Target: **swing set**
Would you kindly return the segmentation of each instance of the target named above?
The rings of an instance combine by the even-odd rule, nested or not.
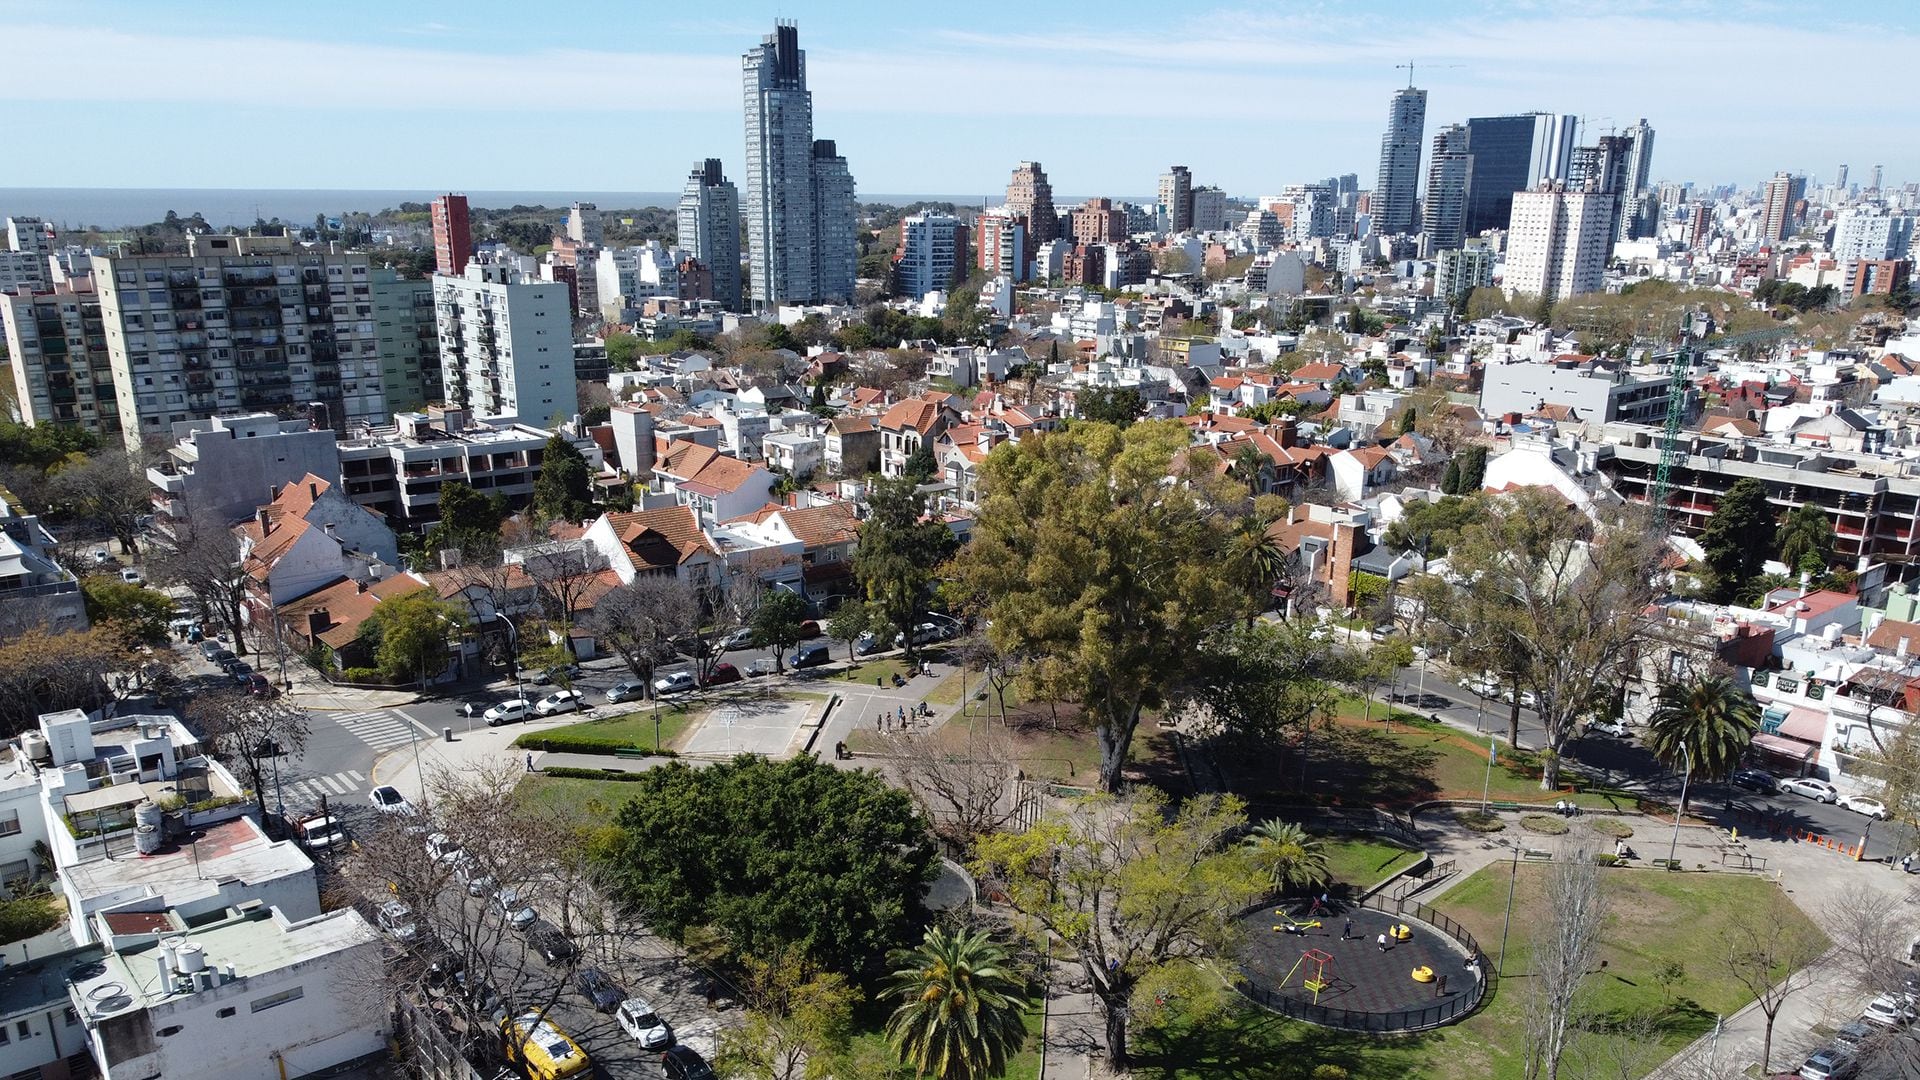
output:
[[[1283,990],[1296,974],[1305,974],[1301,985],[1313,995],[1314,1005],[1318,1003],[1318,995],[1332,985],[1330,970],[1334,957],[1318,948],[1308,948],[1279,985]],[[1311,971],[1303,973],[1302,968],[1312,964]]]

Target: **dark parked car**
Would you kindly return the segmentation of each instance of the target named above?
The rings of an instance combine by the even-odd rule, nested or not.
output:
[[[529,941],[533,948],[547,963],[557,965],[571,962],[579,957],[578,947],[554,926],[542,923],[529,930]]]
[[[684,1045],[675,1045],[661,1054],[661,1076],[667,1080],[715,1080],[715,1073],[709,1064],[695,1051]]]
[[[788,666],[797,669],[813,668],[827,664],[831,661],[830,650],[826,644],[801,645],[788,659]]]
[[[255,673],[247,677],[244,685],[250,695],[258,697],[270,697],[274,695],[275,690],[265,676]]]
[[[731,663],[723,662],[716,665],[705,681],[705,685],[710,687],[742,681],[742,676],[738,668]]]
[[[1773,794],[1779,792],[1779,784],[1777,778],[1764,771],[1756,769],[1739,769],[1732,774],[1731,781],[1735,786],[1747,789],[1758,793]]]
[[[613,1012],[625,999],[625,994],[606,973],[595,967],[581,968],[574,978],[579,991],[601,1012]]]

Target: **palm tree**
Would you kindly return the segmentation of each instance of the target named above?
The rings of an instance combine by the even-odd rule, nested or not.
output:
[[[1007,952],[984,933],[930,928],[918,948],[896,952],[891,959],[896,968],[883,986],[884,995],[902,1000],[886,1023],[886,1035],[901,1060],[931,1080],[983,1080],[1004,1075],[1011,1057],[1020,1049],[1026,1037],[1025,1015],[1032,1003],[1028,982],[1013,971]]]
[[[1709,673],[1667,682],[1659,690],[1644,742],[1657,758],[1671,768],[1690,767],[1696,777],[1708,780],[1724,779],[1737,768],[1758,727],[1761,710],[1755,700],[1727,674]]]
[[[1244,519],[1230,540],[1228,557],[1232,570],[1237,572],[1250,592],[1246,618],[1249,627],[1258,615],[1273,603],[1272,589],[1284,572],[1287,554],[1258,517],[1250,515]]]
[[[1276,887],[1283,889],[1310,889],[1328,884],[1332,876],[1323,841],[1307,832],[1297,823],[1269,820],[1254,827],[1244,842],[1252,851],[1254,859],[1267,871]]]

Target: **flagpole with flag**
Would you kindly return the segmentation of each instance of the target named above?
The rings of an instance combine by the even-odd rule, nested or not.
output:
[[[1486,813],[1489,809],[1489,802],[1491,769],[1497,760],[1497,740],[1490,738],[1488,763],[1486,769],[1486,780],[1483,786],[1483,799],[1482,812]]]

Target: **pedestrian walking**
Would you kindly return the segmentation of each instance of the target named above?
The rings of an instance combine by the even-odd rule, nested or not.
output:
[[[1386,933],[1382,932],[1377,936],[1377,945],[1378,951],[1383,953],[1388,950],[1388,938]]]
[[[1902,857],[1900,865],[1903,873],[1910,873],[1913,856],[1910,852]]]
[[[528,752],[525,757],[525,768],[526,772],[530,773],[534,770],[532,753]]]
[[[899,706],[896,711],[899,723],[904,731],[907,721],[904,706]]]
[[[1341,938],[1342,942],[1351,939],[1352,925],[1352,919],[1349,917],[1344,920]]]
[[[1443,974],[1439,974],[1436,979],[1437,991],[1437,996],[1442,997],[1446,996],[1447,975]]]
[[[876,731],[883,731],[884,729],[883,723],[884,717],[884,713],[878,712],[876,714]]]

